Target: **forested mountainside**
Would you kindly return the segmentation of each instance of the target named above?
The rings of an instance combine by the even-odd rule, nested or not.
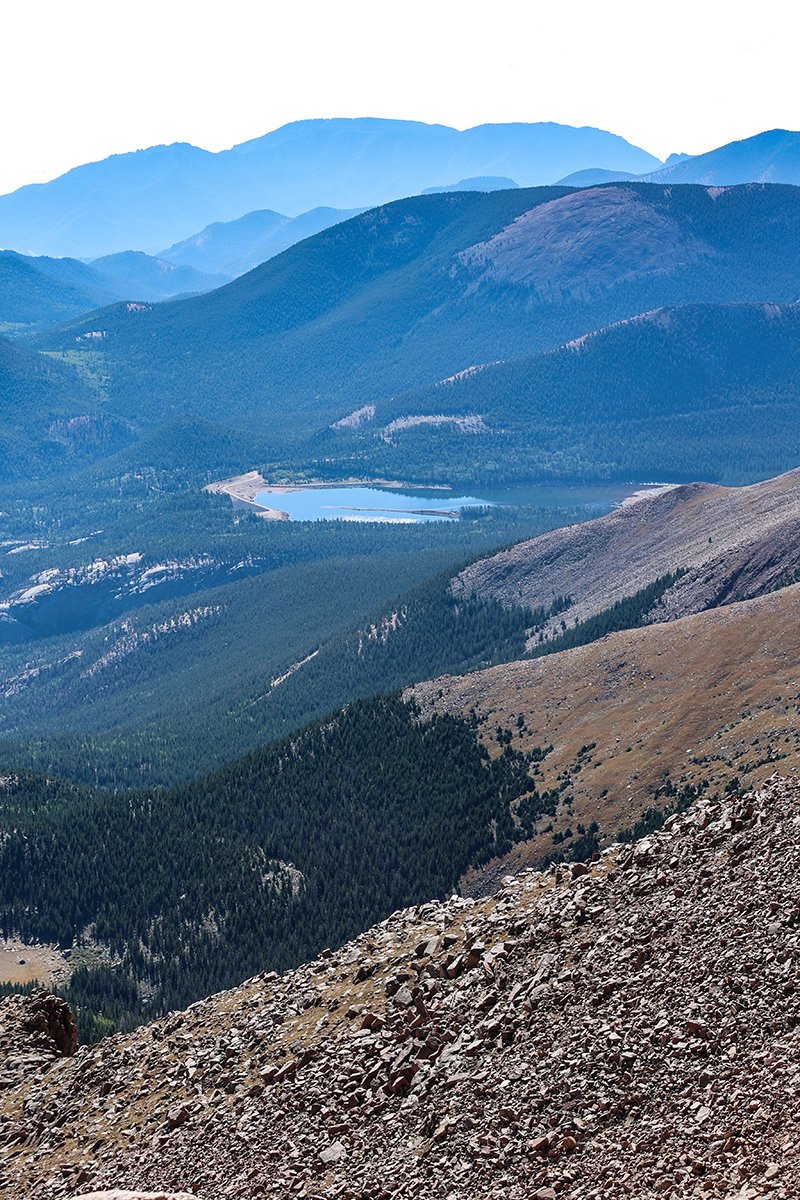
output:
[[[63,363],[0,337],[0,478],[5,485],[21,475],[52,474],[91,462],[99,456],[107,455],[129,443],[135,435],[127,423],[104,413],[97,403],[97,395],[92,383]]]
[[[170,493],[154,508],[134,505],[139,527],[130,518],[75,545],[15,543],[0,549],[0,696],[0,760],[6,767],[33,768],[110,787],[174,783],[283,734],[351,700],[415,682],[433,671],[462,670],[522,654],[532,615],[521,609],[511,614],[495,600],[455,601],[448,591],[450,578],[467,562],[507,543],[589,515],[588,509],[486,509],[447,523],[396,526],[357,522],[263,522],[252,516],[234,523],[227,497],[180,498]]]
[[[290,217],[268,210],[254,211],[229,222],[216,222],[161,252],[160,257],[180,266],[192,267],[205,272],[221,272],[230,278],[243,274],[298,242],[360,213],[363,209],[336,209],[328,207],[318,207],[294,217]]]
[[[116,300],[143,301],[164,300],[178,295],[208,291],[228,281],[231,275],[207,273],[188,266],[184,267],[140,253],[118,253],[88,264],[71,258],[30,257],[7,250],[0,250],[0,332],[20,336],[48,326],[54,326]]]
[[[682,486],[644,497],[599,519],[543,535],[471,564],[454,583],[455,594],[492,597],[506,604],[534,608],[550,604],[557,595],[571,597],[570,620],[583,621],[678,567],[684,571],[658,600],[646,619],[661,621],[759,595],[793,579],[800,566],[800,468],[776,478],[737,489],[698,483]]]
[[[376,400],[367,419],[336,424],[309,444],[309,460],[321,464],[331,457],[349,469],[391,474],[406,471],[422,477],[472,478],[589,477],[660,479],[713,478],[737,482],[792,468],[800,457],[800,306],[736,305],[661,307],[574,339],[558,349],[530,357],[480,363],[423,388]]]
[[[149,537],[132,541],[113,531],[76,546],[8,548],[3,555],[0,667],[0,758],[8,768],[33,768],[108,787],[173,783],[300,726],[351,700],[411,684],[424,678],[581,645],[612,631],[664,620],[767,593],[796,579],[800,563],[797,514],[800,484],[797,472],[743,489],[691,484],[654,495],[589,522],[587,510],[486,510],[443,525],[394,527],[356,523],[231,522],[224,497],[206,497],[200,507],[178,505],[170,520],[146,509]]]
[[[797,586],[763,597],[664,625],[615,634],[591,646],[457,678],[446,676],[415,688],[405,703],[393,696],[358,701],[304,730],[173,791],[99,793],[25,773],[7,772],[2,797],[3,932],[71,947],[75,967],[66,993],[82,1011],[86,1029],[96,1028],[92,1014],[127,1024],[234,982],[256,968],[281,969],[339,942],[399,905],[449,893],[462,875],[476,889],[523,863],[590,857],[602,840],[631,828],[651,828],[699,794],[721,795],[800,765],[797,703],[792,698],[792,670],[798,654]]]
[[[183,143],[156,146],[77,167],[49,183],[27,186],[0,198],[0,243],[28,252],[95,257],[128,248],[154,253],[213,222],[233,220],[255,210],[268,208],[293,215],[321,206],[348,208],[372,206],[421,192],[426,187],[481,175],[509,174],[526,186],[553,183],[571,171],[598,165],[641,173],[661,165],[655,157],[606,131],[546,123],[482,125],[464,131],[417,122],[363,118],[299,121],[216,154]]]
[[[70,1014],[52,997],[0,1001],[0,1041],[4,1064],[0,1119],[6,1135],[0,1161],[0,1186],[21,1200],[55,1200],[121,1184],[182,1200],[186,1186],[204,1200],[240,1195],[336,1195],[358,1200],[400,1193],[412,1200],[463,1193],[479,1200],[540,1200],[750,1194],[790,1200],[800,1185],[796,1136],[798,992],[793,977],[798,948],[798,781],[779,779],[754,794],[706,801],[633,846],[614,846],[592,863],[509,879],[495,896],[477,903],[457,897],[404,911],[283,978],[268,973],[129,1035],[74,1052]]]
[[[308,238],[219,290],[166,304],[127,299],[19,344],[0,341],[3,542],[0,546],[0,928],[18,938],[57,942],[72,953],[63,978],[83,1029],[96,1035],[190,1001],[264,967],[288,968],[404,905],[491,883],[511,864],[588,858],[615,833],[630,838],[701,795],[719,797],[798,761],[797,709],[791,672],[797,659],[798,471],[743,489],[717,487],[795,466],[800,456],[799,189],[782,186],[706,187],[628,183],[587,189],[551,188],[431,194],[375,208]],[[388,477],[428,483],[712,478],[665,492],[583,527],[581,509],[477,508],[437,527],[269,522],[201,489],[210,480],[255,467],[277,481]]]
[[[0,332],[9,334],[40,326],[55,325],[119,298],[119,294],[92,268],[74,259],[58,259],[26,256],[3,249],[0,253]]]
[[[657,525],[667,545],[672,523],[684,531],[687,563],[584,621],[573,616],[571,596],[554,596],[537,608],[507,607],[490,597],[452,595],[449,572],[386,604],[402,576],[432,569],[422,556],[385,555],[371,564],[331,559],[222,586],[182,601],[179,619],[153,609],[84,637],[71,651],[49,639],[35,668],[29,660],[3,684],[15,741],[1,748],[6,782],[0,821],[6,821],[0,875],[7,880],[5,931],[79,948],[68,992],[92,1027],[93,1013],[128,1022],[241,977],[259,962],[294,962],[399,904],[449,888],[481,866],[490,880],[516,862],[589,856],[603,837],[663,820],[664,811],[705,792],[722,794],[775,768],[796,769],[800,746],[792,680],[800,593],[786,558],[782,576],[762,569],[770,536],[776,545],[790,521],[793,478],[727,494],[729,507],[751,531],[736,542],[729,518],[727,561],[760,597],[642,629],[642,624],[698,564],[699,528],[665,499],[710,497],[700,512],[708,530],[723,529],[720,489],[680,489],[592,523],[598,533],[630,520],[648,540]],[[174,790],[98,793],[52,781],[57,774],[123,785],[229,758],[237,749],[301,723],[316,712],[329,714],[320,722]],[[272,638],[254,634],[256,621],[269,624],[268,589],[286,611]],[[446,812],[461,824],[445,855],[433,830]],[[374,616],[349,625],[365,581]],[[309,910],[295,905],[296,872],[311,880]],[[182,844],[191,831],[194,849],[181,852],[166,864],[155,847]],[[85,856],[81,889],[67,888],[64,873]],[[374,694],[437,675],[400,698]],[[186,697],[197,710],[179,722],[168,713]],[[19,768],[37,755],[46,775],[33,776]],[[297,660],[278,668],[289,638]],[[348,856],[363,854],[362,874],[354,876]],[[388,843],[376,840],[372,822],[384,822]],[[326,644],[303,642],[324,625]],[[124,846],[126,883],[118,883]],[[557,536],[575,543],[574,528]]]
[[[795,234],[800,193],[789,187],[742,187],[711,194],[707,189],[632,184],[579,191],[545,189],[435,195],[404,201],[363,214],[299,244],[225,287],[200,298],[150,308],[124,305],[101,311],[47,339],[47,350],[74,353],[103,368],[108,411],[146,431],[179,419],[212,421],[221,435],[246,430],[251,442],[274,461],[309,457],[311,439],[358,408],[414,386],[429,385],[478,364],[549,349],[608,324],[669,303],[751,301],[794,302],[800,250]],[[611,469],[606,442],[597,456],[580,430],[578,444],[552,450],[546,474],[585,475],[595,457],[602,473]],[[717,462],[730,460],[741,418],[733,416]],[[756,453],[772,464],[776,451],[764,429]],[[474,457],[503,469],[503,445]],[[440,426],[427,424],[413,434],[439,446]],[[703,448],[715,445],[710,427],[696,438]],[[630,452],[619,466],[626,474],[639,464]],[[653,433],[647,434],[642,457],[650,466]],[[428,471],[433,452],[416,469]],[[731,467],[743,469],[741,452]],[[491,430],[492,413],[481,416]]]
[[[479,746],[467,721],[449,718],[420,724],[412,708],[391,697],[359,702],[284,742],[261,750],[177,792],[97,794],[40,777],[14,774],[3,776],[0,859],[0,920],[3,932],[61,944],[87,965],[74,971],[66,994],[81,1008],[127,1024],[232,984],[259,969],[285,969],[347,939],[399,906],[450,893],[466,867],[511,848],[516,836],[509,803],[528,788],[525,758],[513,753],[493,762]]]

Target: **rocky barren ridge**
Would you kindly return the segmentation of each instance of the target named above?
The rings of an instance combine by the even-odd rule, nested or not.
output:
[[[747,487],[730,488],[704,483],[682,485],[638,500],[596,520],[548,533],[471,565],[455,580],[456,591],[492,596],[509,605],[548,606],[556,596],[571,595],[570,620],[588,618],[679,567],[688,571],[665,594],[649,616],[652,621],[668,620],[765,593],[800,566],[800,469]]]
[[[556,302],[571,299],[587,300],[599,291],[653,274],[674,272],[702,258],[713,259],[718,253],[713,246],[705,243],[666,211],[654,205],[649,194],[622,186],[584,189],[559,197],[526,212],[487,241],[462,252],[458,259],[465,265],[482,272],[482,279],[531,286],[537,295]]]
[[[612,846],[594,861],[509,877],[496,895],[480,902],[458,897],[397,913],[354,942],[282,977],[264,975],[139,1030],[63,1057],[46,1034],[29,1032],[33,1014],[58,1010],[54,999],[0,1001],[0,1035],[4,1052],[0,1098],[0,1193],[11,1200],[73,1196],[113,1187],[205,1197],[335,1197],[341,1200],[470,1196],[530,1200],[706,1197],[789,1200],[800,1189],[800,989],[800,781],[774,778],[754,795],[698,804],[634,846]]]

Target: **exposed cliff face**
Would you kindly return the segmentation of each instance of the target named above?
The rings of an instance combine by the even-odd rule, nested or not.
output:
[[[60,1059],[75,1054],[78,1044],[77,1032],[72,1012],[63,1001],[42,991],[30,997],[12,995],[0,1000],[0,1145],[4,1134],[2,1119],[2,1097],[14,1094],[14,1090],[34,1078],[42,1078]]]
[[[10,641],[88,629],[108,622],[141,605],[176,598],[262,572],[265,568],[264,560],[248,555],[241,560],[227,561],[203,554],[159,563],[137,551],[112,558],[101,559],[69,568],[50,568],[29,577],[24,584],[0,599],[0,641]]]
[[[73,1055],[78,1048],[78,1038],[74,1018],[68,1006],[56,997],[43,993],[33,997],[27,1008],[23,1022],[23,1030],[31,1036],[32,1044],[38,1048],[49,1050],[66,1057]]]
[[[800,1149],[795,1135],[800,1078],[800,995],[796,983],[800,945],[800,782],[775,779],[755,796],[701,804],[634,846],[611,847],[594,862],[524,873],[483,902],[457,898],[398,913],[352,943],[282,977],[264,975],[152,1025],[34,1069],[0,1093],[0,1191],[15,1200],[71,1196],[106,1187],[187,1190],[206,1200],[235,1196],[374,1198],[470,1196],[525,1200],[715,1197],[792,1197],[800,1186]],[[0,1003],[0,1013],[21,1012],[30,1002],[16,998]]]
[[[702,483],[680,486],[625,506],[600,519],[542,535],[470,566],[455,580],[456,591],[494,596],[508,605],[548,606],[556,596],[570,595],[574,600],[569,619],[585,619],[680,567],[688,571],[666,593],[651,614],[652,621],[668,620],[765,593],[800,566],[800,469],[773,479],[744,488],[726,488]]]

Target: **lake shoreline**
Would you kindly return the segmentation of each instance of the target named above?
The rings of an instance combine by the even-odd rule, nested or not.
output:
[[[342,488],[385,488],[389,489],[452,492],[450,485],[407,483],[395,480],[350,478],[332,483],[328,481],[317,481],[298,483],[269,483],[256,469],[245,473],[205,485],[203,490],[212,494],[224,494],[230,497],[235,508],[246,509],[262,519],[287,521],[292,519],[289,513],[282,509],[263,504],[256,498],[261,495],[287,495],[302,491]],[[405,511],[409,517],[423,517],[428,514],[421,510],[361,509],[354,507],[349,511],[380,512]],[[440,513],[442,517],[457,518],[459,511],[447,510]]]
[[[295,521],[336,519],[386,522],[456,520],[469,508],[525,505],[611,508],[629,505],[673,486],[664,483],[628,481],[624,483],[585,485],[532,484],[487,489],[483,496],[457,495],[452,485],[409,483],[394,480],[354,478],[334,481],[270,482],[255,470],[207,484],[204,489],[208,493],[229,495],[235,509],[247,510],[263,520]],[[389,502],[392,492],[396,503]]]

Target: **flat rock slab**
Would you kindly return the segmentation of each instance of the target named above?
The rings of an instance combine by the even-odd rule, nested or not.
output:
[[[72,1200],[197,1200],[196,1195],[183,1192],[148,1192],[113,1189],[112,1190],[96,1191],[75,1196]]]

